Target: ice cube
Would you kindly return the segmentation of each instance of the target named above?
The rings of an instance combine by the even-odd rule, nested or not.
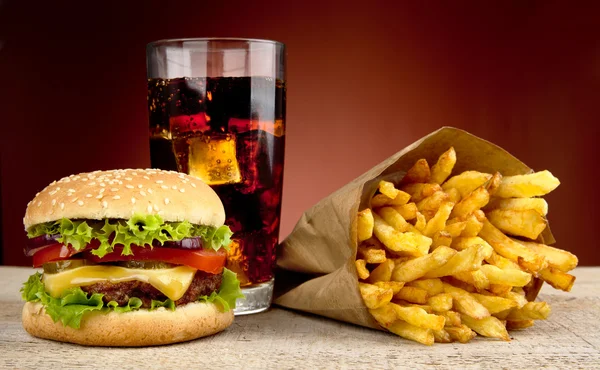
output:
[[[239,183],[242,179],[236,154],[236,141],[234,136],[226,134],[215,136],[205,136],[189,138],[189,155],[188,170],[190,175],[200,178],[209,185],[215,185]]]

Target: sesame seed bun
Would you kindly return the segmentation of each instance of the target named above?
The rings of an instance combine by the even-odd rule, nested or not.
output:
[[[219,227],[224,224],[225,216],[224,207],[216,193],[207,185],[197,178],[177,172],[154,169],[125,169],[121,170],[99,171],[68,176],[54,182],[39,192],[28,205],[23,221],[26,230],[33,225],[65,218],[74,219],[129,219],[134,213],[145,214],[159,214],[165,221],[176,222],[185,220],[194,224]]]
[[[234,317],[233,310],[224,313],[220,312],[213,303],[189,303],[172,311],[162,308],[151,311],[143,309],[126,313],[108,312],[89,312],[82,318],[81,327],[77,329],[66,327],[60,322],[54,323],[41,303],[26,302],[22,312],[22,319],[23,325],[27,332],[34,336],[58,341],[97,346],[142,346],[161,345],[187,341],[217,333],[223,330],[232,324]]]

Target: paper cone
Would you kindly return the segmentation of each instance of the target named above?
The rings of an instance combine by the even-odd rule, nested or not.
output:
[[[311,313],[371,328],[381,329],[365,307],[358,288],[358,279],[354,263],[357,251],[356,226],[357,211],[367,207],[369,200],[376,191],[379,181],[383,179],[394,182],[400,181],[408,169],[419,159],[424,158],[431,164],[435,163],[440,155],[451,147],[456,150],[457,160],[452,175],[468,170],[473,170],[490,173],[498,171],[504,176],[532,173],[531,169],[502,148],[459,129],[444,127],[415,142],[377,165],[319,202],[304,213],[292,232],[281,244],[278,250],[277,264],[279,271],[276,280],[276,305]],[[542,282],[538,279],[529,287],[527,298],[532,301],[537,296]],[[555,242],[548,226],[539,238],[548,245]]]

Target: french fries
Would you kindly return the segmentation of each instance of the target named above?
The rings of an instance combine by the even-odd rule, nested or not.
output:
[[[448,148],[431,167],[425,159],[417,160],[398,184],[381,180],[368,208],[361,210],[357,216],[357,239],[359,244],[355,264],[361,294],[365,305],[373,317],[383,328],[404,338],[425,344],[458,342],[465,343],[478,335],[510,341],[507,330],[523,329],[534,325],[534,320],[546,319],[550,314],[550,307],[544,302],[528,302],[525,294],[533,279],[541,279],[557,289],[570,291],[576,278],[568,272],[577,266],[577,257],[566,251],[539,243],[539,237],[547,226],[548,203],[540,197],[558,187],[559,181],[548,171],[515,176],[469,171],[452,174],[458,159],[453,148]]]

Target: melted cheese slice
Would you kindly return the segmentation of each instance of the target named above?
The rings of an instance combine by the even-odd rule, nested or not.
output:
[[[101,282],[107,282],[116,283],[135,280],[150,284],[170,299],[176,300],[182,297],[189,287],[197,270],[187,266],[178,266],[173,268],[161,269],[134,269],[117,266],[94,266],[84,266],[53,274],[44,274],[43,279],[47,292],[52,296],[56,298],[60,297],[64,290],[71,288],[90,285]]]

